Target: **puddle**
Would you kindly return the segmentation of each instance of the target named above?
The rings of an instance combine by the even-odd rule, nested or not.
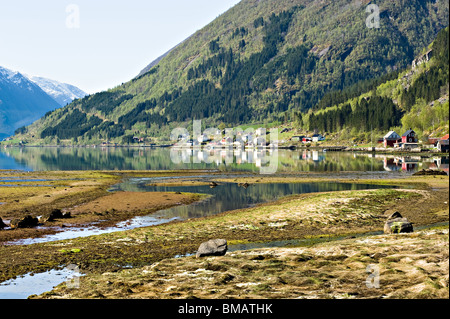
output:
[[[33,274],[27,274],[23,276],[0,283],[0,299],[25,299],[32,295],[38,295],[51,290],[56,286],[64,282],[69,280],[75,284],[76,282],[76,276],[83,276],[76,271],[66,268],[59,270],[51,270],[43,273]]]

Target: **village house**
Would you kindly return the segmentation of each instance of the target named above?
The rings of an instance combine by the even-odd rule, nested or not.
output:
[[[261,128],[259,128],[255,130],[255,134],[259,136],[266,135],[266,133],[267,133],[265,128],[259,127]]]
[[[404,143],[410,143],[414,144],[418,143],[418,142],[415,131],[414,131],[411,128],[402,135],[401,142]]]
[[[325,140],[325,138],[320,134],[314,134],[311,139],[312,139],[313,142],[316,142]]]
[[[442,152],[449,152],[449,134],[447,134],[438,141],[436,146],[439,151]]]
[[[417,136],[415,131],[411,129],[409,129],[403,134],[401,138],[398,142],[394,143],[394,147],[398,148],[407,149],[413,149],[418,147],[418,141]]]
[[[203,143],[208,141],[209,139],[209,137],[205,134],[203,134],[199,136],[197,140],[198,140],[199,143]]]
[[[311,143],[312,142],[312,138],[308,137],[303,137],[302,140],[303,143]]]
[[[291,139],[292,142],[301,142],[304,137],[305,136],[292,136]]]
[[[383,138],[384,147],[387,148],[389,145],[389,147],[393,147],[395,143],[397,143],[401,138],[399,134],[398,135],[395,131],[391,131],[387,133]]]
[[[225,137],[221,140],[221,144],[223,145],[227,145],[228,146],[232,145],[234,141],[233,138],[228,136],[229,137]]]

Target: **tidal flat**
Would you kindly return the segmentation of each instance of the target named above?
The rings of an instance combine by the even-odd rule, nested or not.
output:
[[[448,221],[449,176],[403,176],[399,178],[384,178],[353,172],[334,174],[282,174],[271,176],[236,174],[225,176],[223,172],[188,171],[182,170],[167,173],[142,171],[125,172],[121,171],[63,172],[0,172],[0,176],[43,179],[48,180],[54,186],[21,186],[12,191],[12,187],[1,188],[0,202],[7,202],[0,207],[0,216],[4,221],[21,214],[35,212],[49,207],[73,211],[73,224],[77,227],[75,207],[96,217],[78,220],[78,228],[85,223],[107,219],[108,206],[94,212],[95,205],[111,203],[108,198],[127,195],[112,195],[108,190],[126,177],[172,177],[183,176],[183,183],[189,184],[189,174],[196,183],[200,174],[209,175],[208,181],[239,183],[247,183],[249,188],[256,183],[293,183],[338,182],[390,185],[396,188],[336,191],[292,195],[247,208],[224,212],[211,216],[170,222],[159,225],[87,237],[29,245],[7,245],[5,241],[15,238],[41,236],[46,227],[36,229],[0,230],[2,241],[0,248],[0,282],[22,275],[63,268],[71,264],[77,265],[83,274],[79,289],[70,289],[63,283],[52,291],[34,298],[295,298],[370,298],[383,296],[406,298],[427,297],[436,298],[448,297],[448,224],[430,233],[423,231],[405,235],[369,235],[362,239],[350,238],[356,235],[382,230],[387,216],[396,210],[417,226],[425,226]],[[226,256],[197,259],[188,255],[195,253],[200,243],[215,238],[225,238],[230,246],[248,243],[259,243],[310,238],[331,239],[326,243],[316,243],[313,239],[308,247],[281,247],[229,252]],[[365,282],[360,280],[365,268],[377,253],[388,261],[399,251],[404,251],[404,256],[395,260],[403,265],[394,268],[383,268],[395,284],[391,284],[389,290],[358,292]],[[410,293],[406,265],[418,270],[416,263],[431,263],[431,257],[436,265],[422,271],[425,275],[414,281],[414,293]],[[150,213],[159,207],[145,207],[137,209],[116,208],[114,214],[129,218],[132,214]],[[178,198],[172,202],[161,194],[172,205],[185,205],[201,199],[200,194],[170,194],[184,197],[185,203]],[[332,261],[335,251],[348,250],[344,255]],[[206,278],[212,278],[211,285],[200,292]],[[384,238],[380,247],[369,244],[377,238]],[[332,240],[334,236],[349,237],[343,241]],[[331,277],[324,279],[325,266]],[[305,253],[309,258],[296,258]],[[121,219],[110,218],[112,224]],[[366,245],[357,240],[368,240]],[[177,284],[177,278],[185,278]]]

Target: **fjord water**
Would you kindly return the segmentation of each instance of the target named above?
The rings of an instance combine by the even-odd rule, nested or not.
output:
[[[277,151],[263,150],[218,149],[213,151],[184,149],[178,150],[173,150],[169,148],[107,147],[31,147],[19,148],[12,148],[0,149],[0,169],[14,169],[30,171],[81,170],[165,170],[188,169],[216,169],[226,171],[242,171],[259,172],[261,167],[276,163],[276,172],[313,172],[370,171],[374,172],[397,171],[407,171],[412,172],[425,168],[448,168],[449,158],[412,156],[379,155],[370,153],[366,154],[347,152],[325,152],[317,150],[289,150],[281,149]]]

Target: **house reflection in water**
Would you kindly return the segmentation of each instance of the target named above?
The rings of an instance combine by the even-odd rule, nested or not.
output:
[[[444,171],[449,174],[449,157],[443,157],[423,158],[419,156],[377,156],[378,157],[383,157],[383,166],[386,171],[407,171],[407,172],[420,170],[420,168],[425,169],[429,169],[440,170]]]
[[[414,171],[418,169],[419,165],[420,163],[421,165],[421,157],[419,156],[405,156],[401,157],[395,157],[394,162],[399,166],[401,166],[401,170],[404,171]]]
[[[434,158],[432,163],[429,168],[438,169],[444,171],[448,174],[449,174],[449,158],[447,157],[441,157],[437,158]]]
[[[406,172],[415,171],[419,169],[420,168],[418,167],[422,165],[422,160],[420,156],[414,156],[390,157],[384,156],[384,169],[387,171],[408,171]]]
[[[397,165],[394,158],[392,158],[384,157],[384,169],[387,171],[397,171],[401,170],[401,167]]]

